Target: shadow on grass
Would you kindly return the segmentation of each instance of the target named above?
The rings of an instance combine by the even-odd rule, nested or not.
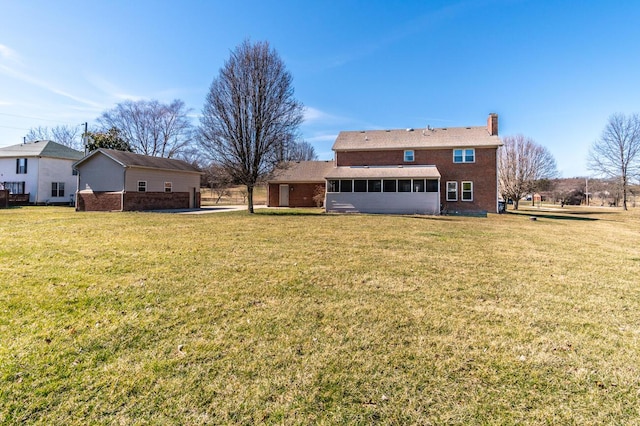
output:
[[[324,210],[318,209],[319,210],[295,209],[257,209],[253,211],[255,215],[274,216],[320,216],[325,214]]]
[[[527,211],[509,211],[505,214],[523,216],[559,220],[587,221],[594,221],[601,220],[598,218],[584,217],[585,214],[595,214],[593,213],[586,213],[568,212],[561,215],[557,214],[541,212]]]

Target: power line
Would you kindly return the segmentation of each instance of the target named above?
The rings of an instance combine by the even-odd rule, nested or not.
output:
[[[29,116],[13,114],[8,113],[4,113],[0,112],[0,115],[11,116],[11,117],[26,118],[45,121],[59,122],[59,120],[48,119],[39,117]]]
[[[9,129],[22,130],[28,131],[29,129],[20,128],[16,127],[4,126],[0,125],[0,128],[5,128]]]

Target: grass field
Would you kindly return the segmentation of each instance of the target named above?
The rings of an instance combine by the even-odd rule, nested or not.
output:
[[[29,207],[0,211],[0,424],[577,424],[640,424],[640,213],[606,209],[536,209],[486,218],[328,215],[315,210],[260,210],[252,216],[242,212],[191,216],[154,213],[77,213],[66,207]]]

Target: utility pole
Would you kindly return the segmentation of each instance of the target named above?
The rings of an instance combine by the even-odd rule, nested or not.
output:
[[[586,202],[586,206],[589,206],[589,197],[588,182],[588,178],[589,177],[585,178],[585,190]]]
[[[82,139],[83,140],[84,150],[85,157],[88,153],[88,122],[85,122],[84,125],[84,131]]]

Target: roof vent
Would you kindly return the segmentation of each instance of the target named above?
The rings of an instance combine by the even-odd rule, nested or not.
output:
[[[411,132],[415,129],[411,128],[407,128],[406,130],[407,132]]]
[[[388,129],[384,131],[389,132],[391,131]]]

